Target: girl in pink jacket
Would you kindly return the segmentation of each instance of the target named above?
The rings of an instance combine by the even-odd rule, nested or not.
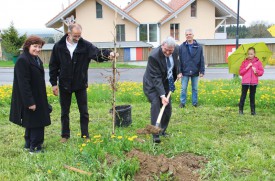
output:
[[[255,115],[256,114],[255,109],[255,98],[256,88],[258,84],[258,77],[262,76],[264,72],[264,70],[261,61],[256,57],[255,56],[255,52],[256,54],[255,48],[251,47],[250,47],[247,52],[248,56],[242,63],[239,73],[242,77],[242,93],[240,98],[239,107],[239,114],[243,114],[243,109],[248,89],[250,89],[250,96],[249,94],[250,101],[251,115]]]

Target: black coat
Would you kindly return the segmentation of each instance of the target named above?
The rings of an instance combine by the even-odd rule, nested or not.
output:
[[[59,81],[59,86],[63,89],[69,91],[67,92],[72,92],[78,90],[83,89],[88,87],[88,70],[91,59],[98,61],[98,62],[107,61],[110,54],[110,50],[101,50],[96,47],[91,43],[87,41],[82,38],[78,41],[78,45],[73,53],[73,57],[71,59],[70,53],[67,47],[66,43],[66,39],[68,35],[67,34],[62,37],[62,39],[54,45],[50,60],[49,67],[50,82],[53,86],[57,85],[57,81]]]
[[[152,101],[156,96],[160,97],[162,95],[166,95],[169,91],[169,85],[167,77],[167,66],[165,56],[162,51],[161,46],[159,46],[159,47],[153,50],[150,54],[148,60],[148,62],[145,73],[143,77],[143,90],[149,101]],[[178,46],[177,45],[172,55],[173,57],[174,62],[173,75],[175,81],[179,72],[178,48]]]
[[[11,104],[10,117],[10,121],[21,126],[28,128],[32,128],[43,127],[47,126],[51,124],[49,106],[47,98],[46,88],[44,74],[43,62],[39,58],[40,66],[36,63],[33,57],[27,52],[23,52],[18,58],[14,68],[14,75],[12,95]],[[33,105],[36,105],[36,109],[37,110],[33,111],[28,108]]]

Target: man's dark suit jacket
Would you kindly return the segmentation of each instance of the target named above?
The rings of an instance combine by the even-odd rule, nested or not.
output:
[[[143,89],[145,94],[150,102],[156,97],[160,97],[162,95],[166,95],[169,91],[169,86],[167,76],[167,69],[166,58],[162,51],[161,46],[159,46],[159,47],[153,50],[152,51],[149,56],[148,61],[147,67],[145,73],[143,77]],[[173,73],[174,80],[176,80],[179,70],[178,50],[179,50],[177,45],[172,55],[173,57],[174,64]]]

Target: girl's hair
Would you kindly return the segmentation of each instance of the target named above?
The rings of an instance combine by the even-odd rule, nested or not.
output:
[[[255,51],[253,52],[256,53],[256,51],[254,47],[249,47],[247,51],[247,52],[251,50]]]
[[[29,51],[30,46],[34,44],[38,44],[42,46],[45,44],[45,41],[39,37],[34,35],[30,35],[32,36],[29,36],[23,45],[23,50],[25,51]]]

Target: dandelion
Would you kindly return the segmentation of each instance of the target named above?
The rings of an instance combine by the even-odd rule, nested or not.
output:
[[[77,132],[77,136],[80,136],[82,134],[78,133]]]
[[[47,173],[50,174],[53,172],[50,170],[48,170]]]
[[[121,136],[116,137],[119,139],[120,139],[124,138]]]
[[[133,141],[135,139],[133,137],[129,137],[128,139],[129,141]]]
[[[83,137],[84,138],[86,138],[85,134]]]
[[[92,138],[101,138],[101,135],[96,135]]]
[[[82,147],[85,147],[87,145],[84,143],[83,142]]]
[[[111,135],[111,137],[112,139],[116,137],[115,135]]]

